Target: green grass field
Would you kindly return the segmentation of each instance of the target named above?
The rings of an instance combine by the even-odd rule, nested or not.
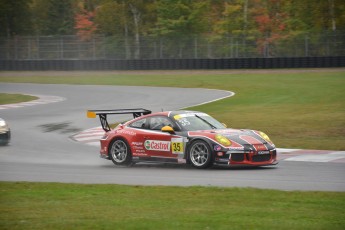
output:
[[[38,99],[38,98],[34,96],[18,94],[14,94],[0,93],[0,105],[7,104],[17,103],[21,102],[25,102]]]
[[[46,183],[13,183],[1,182],[0,187],[1,191],[0,202],[0,229],[156,229],[333,229],[344,229],[345,223],[345,193],[329,192],[294,192],[241,188],[193,187],[136,186],[116,185],[89,185]]]
[[[119,73],[103,72],[86,72],[82,73],[74,72],[68,72],[48,74],[44,72],[29,74],[18,72],[14,74],[10,72],[0,73],[0,82],[16,82],[39,83],[68,84],[111,85],[130,85],[176,87],[205,88],[227,90],[235,92],[236,96],[209,104],[191,108],[209,113],[222,122],[233,128],[245,128],[261,130],[267,133],[278,147],[287,148],[345,150],[345,69],[302,71],[293,70],[257,71],[259,72],[237,71],[233,73],[210,71],[180,71],[164,73],[157,71],[128,72],[124,71]]]

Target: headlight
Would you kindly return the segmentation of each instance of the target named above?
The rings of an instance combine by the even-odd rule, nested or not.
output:
[[[220,134],[216,134],[215,139],[221,144],[225,146],[231,146],[231,141],[229,139],[224,136]]]
[[[0,127],[6,127],[6,122],[4,120],[0,120]]]
[[[260,136],[266,141],[272,143],[272,142],[268,136],[268,135],[262,132],[259,132]]]

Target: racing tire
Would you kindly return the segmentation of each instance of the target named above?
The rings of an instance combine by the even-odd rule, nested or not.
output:
[[[9,131],[6,135],[5,133],[6,137],[2,140],[0,140],[0,145],[3,146],[9,145],[11,137],[11,132]]]
[[[110,145],[109,151],[109,155],[112,161],[115,165],[124,165],[126,166],[131,165],[132,161],[132,155],[131,150],[127,142],[123,139],[118,138],[118,139],[113,140]]]
[[[209,145],[205,141],[199,140],[195,140],[197,141],[192,142],[189,148],[188,155],[188,159],[191,164],[196,168],[203,169],[212,166],[213,162],[212,150],[211,149]]]

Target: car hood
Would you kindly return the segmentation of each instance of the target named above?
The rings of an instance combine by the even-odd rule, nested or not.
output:
[[[221,135],[227,138],[231,143],[230,149],[239,149],[259,151],[270,150],[276,147],[274,145],[270,140],[265,140],[260,131],[243,129],[219,129],[215,130],[205,130],[199,131],[189,132],[189,137],[198,136],[202,136],[211,139],[224,147],[228,147],[229,146],[224,146],[216,140],[216,135]]]

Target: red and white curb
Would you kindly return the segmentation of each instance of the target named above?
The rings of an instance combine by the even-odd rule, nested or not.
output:
[[[60,102],[66,100],[65,98],[57,96],[39,95],[33,95],[29,94],[32,96],[35,96],[39,98],[39,99],[27,102],[23,102],[19,103],[11,104],[0,105],[0,110],[9,109],[20,108],[30,106],[45,104]]]
[[[318,150],[313,150],[291,149],[277,148],[278,156],[278,160],[288,161],[303,162],[328,162],[341,163],[345,163],[345,151]],[[100,143],[99,141],[104,134],[104,130],[100,127],[96,127],[81,132],[76,134],[70,137],[75,141],[80,142],[89,145],[99,147]]]
[[[88,145],[96,146],[100,146],[100,145],[99,141],[104,134],[106,132],[101,128],[103,127],[96,127],[94,128],[88,129],[71,136],[71,139],[78,142],[81,142]]]

